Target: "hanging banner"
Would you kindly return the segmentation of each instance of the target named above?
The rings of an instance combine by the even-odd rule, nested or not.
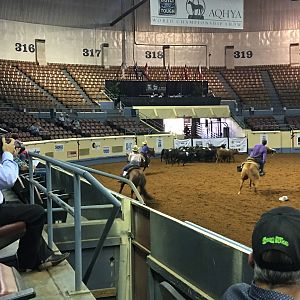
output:
[[[179,140],[175,139],[174,142],[174,148],[185,147],[191,147],[192,143],[191,145],[191,139]]]
[[[168,0],[150,0],[151,25],[168,26],[200,27],[213,28],[238,29],[243,29],[244,9],[244,0]]]
[[[158,152],[161,152],[164,147],[163,146],[163,139],[159,137],[159,138],[156,139],[156,149],[154,149]]]
[[[247,153],[247,148],[248,150],[247,143],[247,138],[245,137],[243,138],[229,138],[229,148],[232,149],[236,149],[240,152],[243,153]]]
[[[200,139],[196,139],[174,140],[174,146],[175,148],[184,147],[189,147],[193,144],[194,147],[204,147],[202,148],[218,147],[225,146],[225,148],[234,149],[238,149],[238,151],[243,153],[247,153],[247,139],[246,137],[242,137],[240,138],[229,138],[229,144],[228,142],[228,138],[222,138]]]
[[[221,147],[219,146],[225,145],[226,148],[228,148],[228,139],[226,138],[212,138],[210,139],[193,139],[193,145],[196,146],[201,147],[208,148],[212,146],[217,147]]]
[[[127,138],[124,142],[124,148],[126,153],[130,153],[134,145],[134,141],[133,139],[127,140]]]

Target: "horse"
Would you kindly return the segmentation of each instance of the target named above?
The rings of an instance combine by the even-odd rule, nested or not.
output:
[[[129,169],[128,173],[126,177],[128,179],[134,184],[137,189],[139,188],[141,196],[147,201],[148,200],[152,200],[153,198],[147,191],[145,187],[146,183],[146,178],[143,172],[140,168],[136,167],[135,168]],[[122,181],[121,184],[119,192],[121,194],[122,191],[125,185],[124,181],[123,183]],[[131,191],[131,198],[133,198],[133,194],[134,192],[132,189]]]
[[[241,177],[240,182],[240,186],[238,194],[240,194],[244,181],[248,179],[250,180],[250,188],[251,188],[253,184],[255,194],[257,192],[258,182],[260,178],[259,171],[259,165],[254,159],[250,158],[249,158],[244,162],[242,164]]]
[[[186,2],[188,3],[186,4],[190,4],[191,5],[192,13],[194,16],[197,9],[198,11],[199,9],[199,15],[202,15],[204,11],[204,9],[203,5],[199,4],[200,3],[196,4],[194,2],[190,0]]]
[[[149,168],[150,162],[150,157],[155,157],[155,152],[154,148],[149,148],[148,154],[146,155],[143,153],[141,153],[143,156],[145,160],[146,161],[141,162],[140,167],[143,167],[143,173],[148,166]]]

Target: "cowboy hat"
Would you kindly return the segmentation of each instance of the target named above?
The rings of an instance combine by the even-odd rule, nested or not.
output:
[[[138,152],[139,150],[139,148],[136,144],[132,149],[133,152]]]
[[[141,144],[146,145],[147,143],[147,141],[145,141]]]

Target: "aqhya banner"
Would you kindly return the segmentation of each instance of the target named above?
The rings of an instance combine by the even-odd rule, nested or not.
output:
[[[240,29],[243,29],[244,7],[244,0],[150,0],[151,25],[168,26],[202,27],[211,28]]]

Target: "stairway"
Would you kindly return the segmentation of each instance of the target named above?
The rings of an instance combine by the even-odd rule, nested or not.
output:
[[[279,98],[274,86],[269,75],[269,72],[266,70],[262,70],[261,73],[261,75],[265,90],[266,90],[270,100],[271,106],[272,108],[273,106],[273,112],[274,114],[278,114],[282,113],[282,105]]]
[[[54,105],[56,109],[63,110],[67,110],[67,108],[51,94],[39,85],[33,80],[25,73],[18,67],[16,67],[21,76],[26,77],[34,86],[36,88],[39,90],[51,100]]]
[[[99,106],[94,103],[82,89],[75,80],[72,76],[68,71],[67,69],[62,69],[63,74],[67,77],[68,80],[75,88],[86,101],[86,105],[87,104],[95,109],[99,109]]]
[[[231,87],[226,80],[221,72],[216,72],[216,75],[217,77],[224,87],[226,91],[227,91],[231,98],[237,101],[237,103],[240,103],[240,101],[239,97]]]

